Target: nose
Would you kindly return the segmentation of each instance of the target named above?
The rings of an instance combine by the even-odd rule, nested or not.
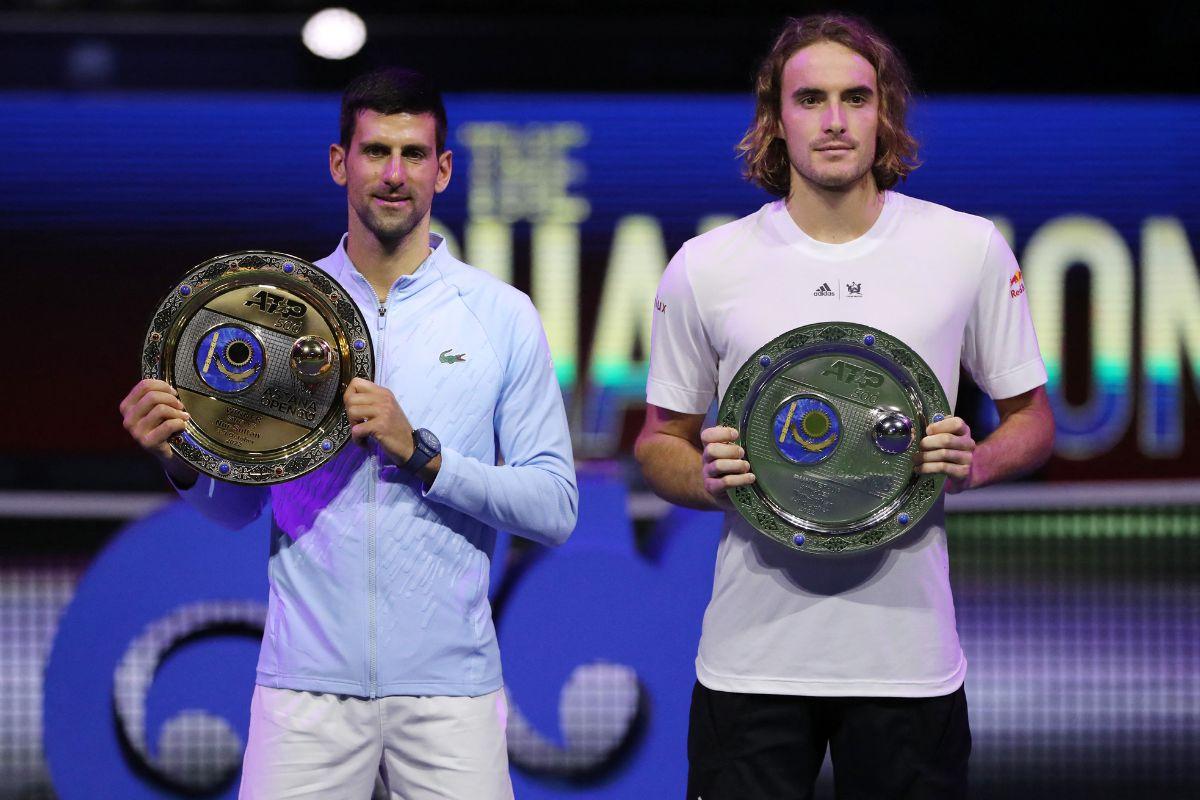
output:
[[[383,178],[384,182],[392,186],[400,186],[404,184],[406,177],[403,158],[398,154],[389,159],[384,167]]]
[[[846,119],[844,111],[839,102],[832,102],[827,105],[827,109],[823,123],[823,128],[826,133],[839,135],[845,132],[846,128]]]

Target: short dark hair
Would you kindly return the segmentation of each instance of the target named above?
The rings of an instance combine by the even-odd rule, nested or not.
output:
[[[762,62],[756,79],[756,108],[754,121],[736,149],[745,162],[744,176],[777,197],[787,197],[790,191],[790,172],[786,143],[777,133],[781,116],[782,71],[786,63],[796,52],[817,42],[828,41],[840,44],[862,56],[875,68],[879,92],[879,117],[875,160],[872,171],[879,190],[890,189],[920,165],[917,142],[906,126],[906,116],[912,92],[910,75],[896,47],[863,18],[843,13],[828,13],[788,19],[766,58]]]
[[[434,116],[436,123],[436,148],[439,153],[444,150],[447,130],[447,118],[440,92],[430,78],[417,71],[400,67],[388,67],[374,70],[354,78],[343,92],[340,117],[340,144],[347,149],[353,137],[358,113],[364,109],[387,115],[403,113],[416,114],[428,113]]]

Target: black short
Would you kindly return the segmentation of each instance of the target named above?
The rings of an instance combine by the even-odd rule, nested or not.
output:
[[[697,682],[693,690],[688,741],[689,773],[686,800],[809,800],[828,745],[834,770],[835,794],[838,800],[957,800],[967,797],[967,769],[971,740],[964,687],[947,696],[926,698],[853,697],[831,698],[733,693],[711,690]]]

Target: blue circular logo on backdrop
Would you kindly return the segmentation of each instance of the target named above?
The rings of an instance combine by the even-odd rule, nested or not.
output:
[[[234,798],[249,719],[249,709],[268,593],[265,564],[270,533],[270,511],[243,530],[227,531],[181,502],[176,502],[120,531],[88,567],[59,623],[44,675],[43,747],[57,796],[65,800],[106,797],[134,800],[168,797]]]
[[[251,387],[262,373],[265,362],[264,347],[257,337],[247,328],[234,324],[224,324],[213,328],[201,337],[194,355],[194,361],[198,376],[209,387],[219,392],[229,394],[242,392]]]
[[[828,458],[836,449],[840,436],[840,420],[834,408],[825,401],[813,396],[795,396],[785,401],[776,412],[773,427],[773,440],[779,453],[788,461],[799,464],[815,464]]]

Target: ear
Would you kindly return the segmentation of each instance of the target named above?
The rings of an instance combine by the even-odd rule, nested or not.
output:
[[[347,181],[345,166],[345,151],[341,144],[330,144],[329,155],[329,167],[331,176],[334,182],[339,186],[346,187]]]
[[[448,185],[451,177],[452,172],[453,152],[447,149],[438,155],[438,175],[435,184],[435,192],[440,193],[444,191]]]

